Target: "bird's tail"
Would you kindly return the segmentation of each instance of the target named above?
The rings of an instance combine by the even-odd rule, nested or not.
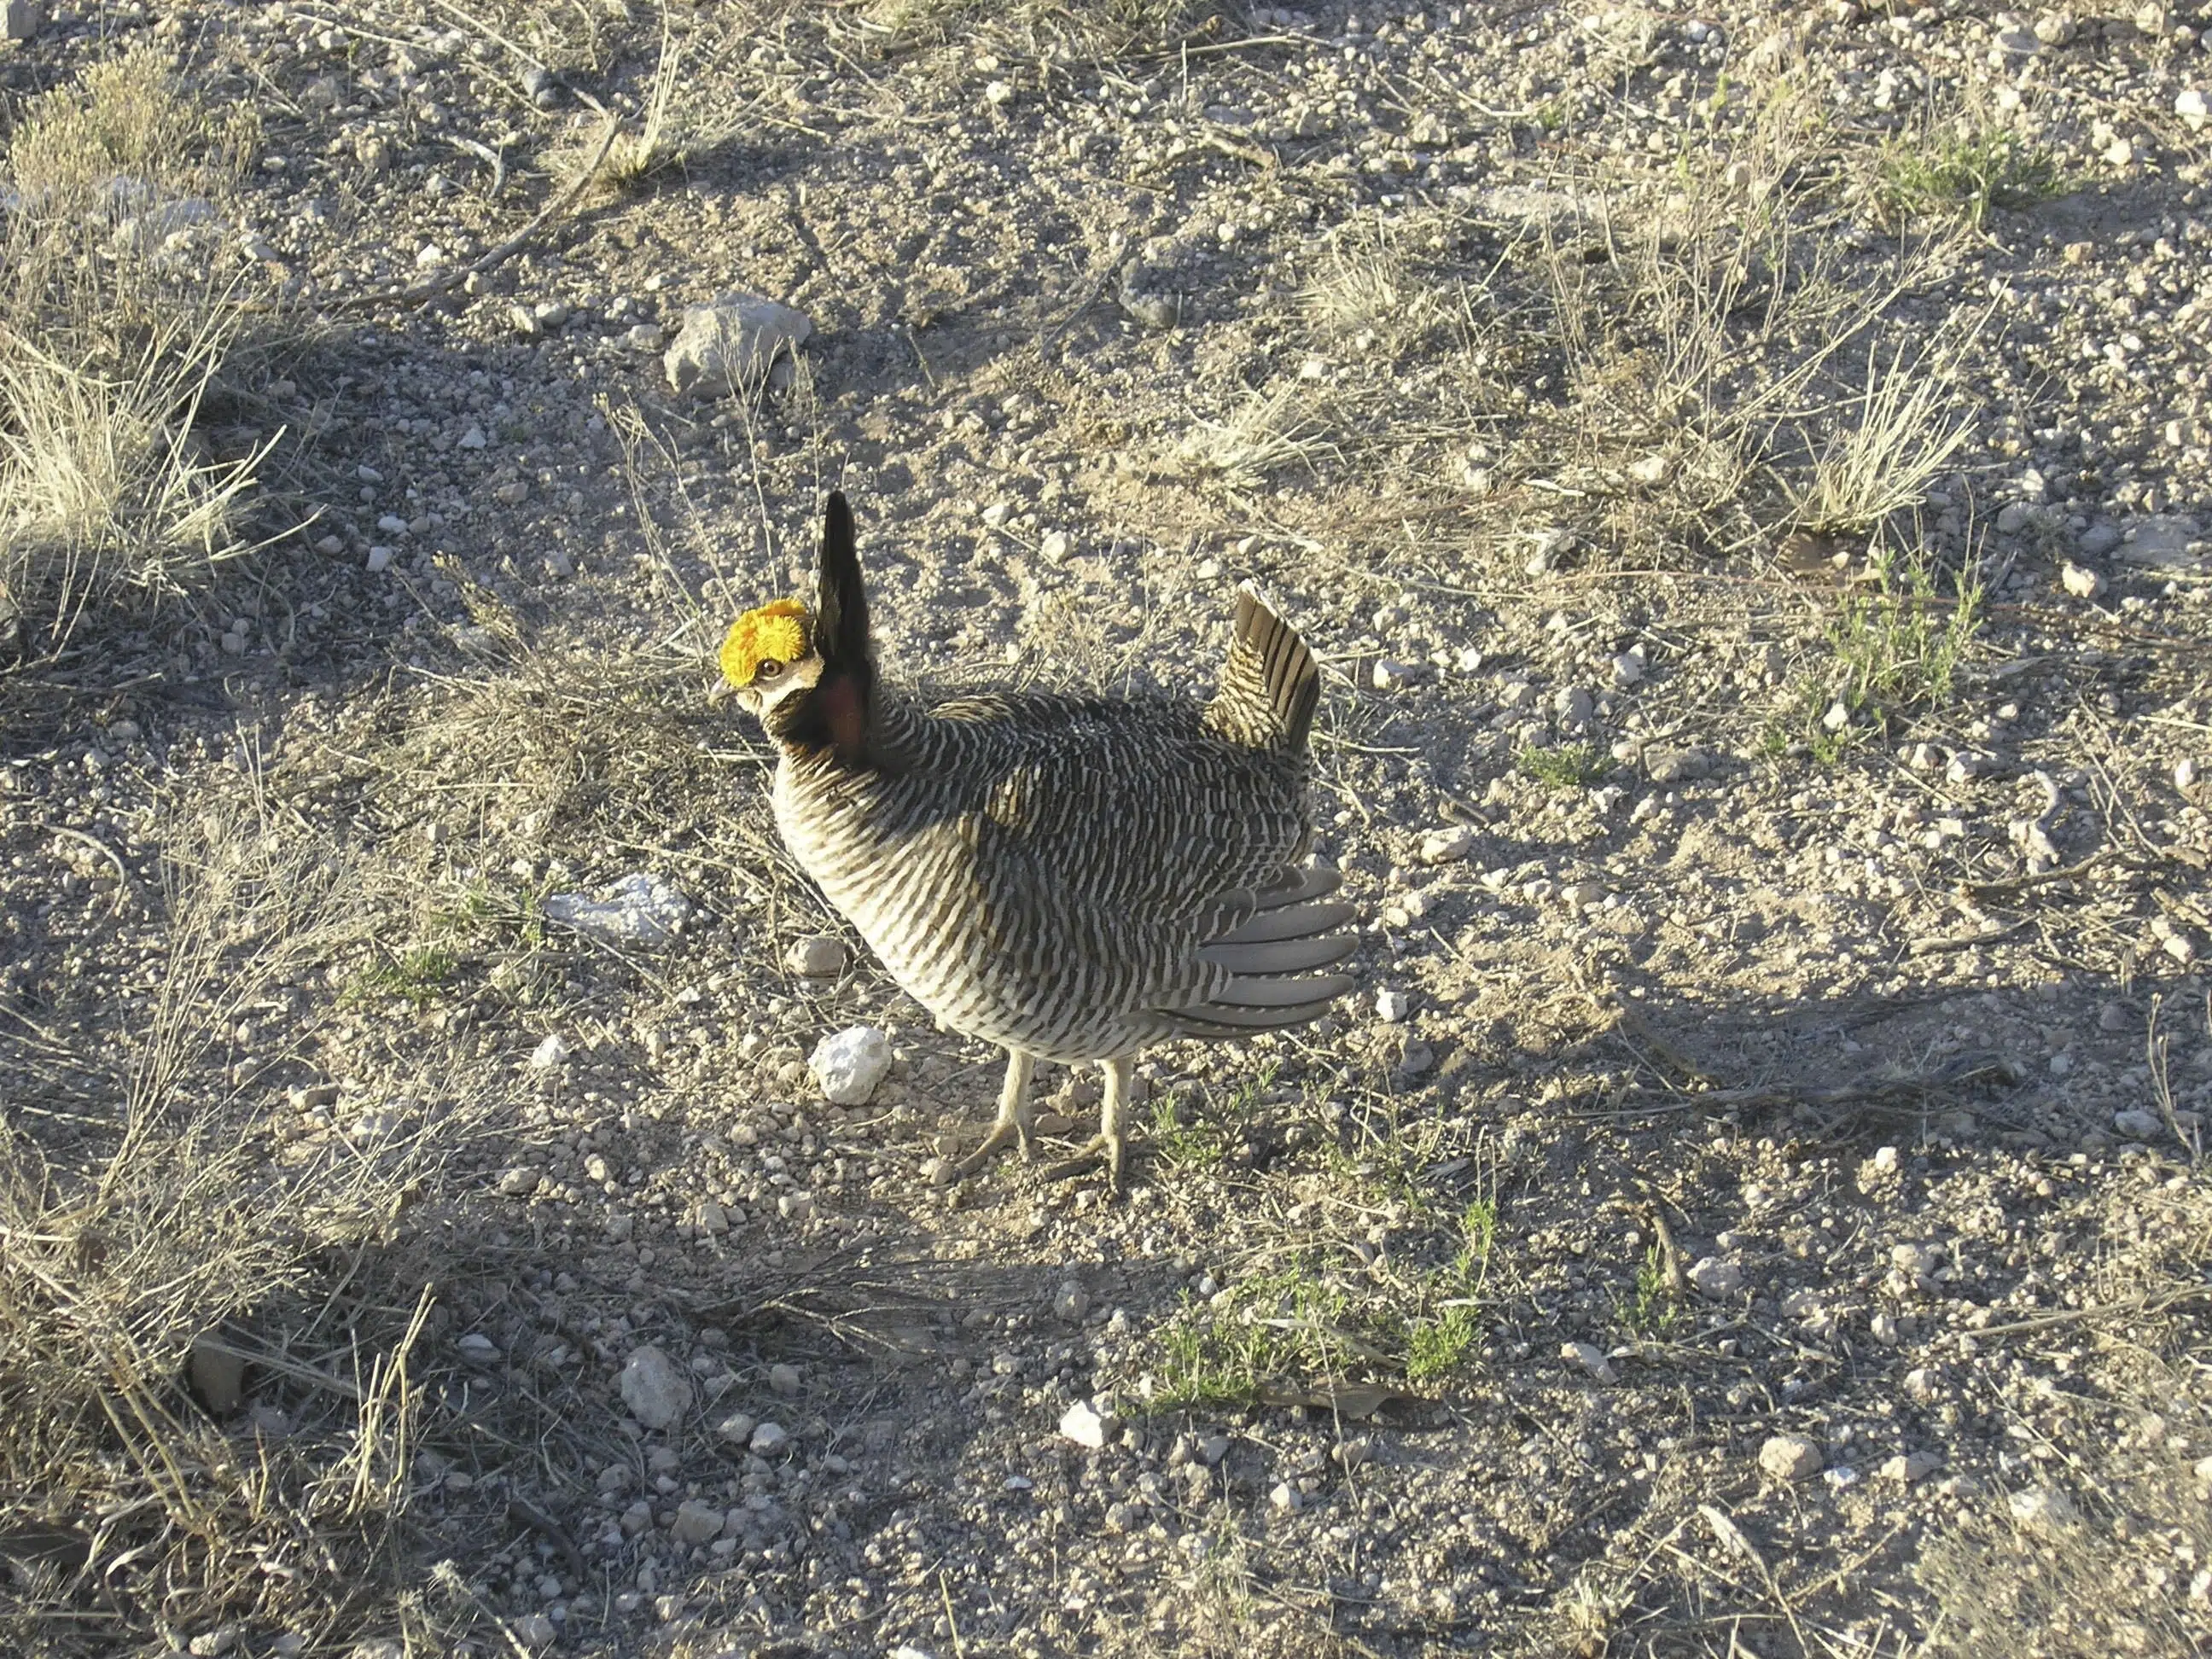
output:
[[[1319,690],[1318,666],[1302,637],[1270,607],[1250,582],[1238,586],[1232,641],[1218,691],[1207,711],[1208,722],[1225,737],[1252,746],[1299,751],[1305,748]]]

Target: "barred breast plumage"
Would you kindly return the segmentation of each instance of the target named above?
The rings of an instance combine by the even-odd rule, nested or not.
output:
[[[781,751],[773,797],[780,830],[792,853],[908,991],[948,1026],[1001,1045],[1011,1056],[999,1122],[968,1169],[1012,1139],[1029,1146],[1028,1081],[1035,1059],[1103,1061],[1109,1087],[1100,1145],[1119,1182],[1128,1062],[1144,1046],[1176,1035],[1224,1036],[1304,1023],[1352,986],[1344,975],[1316,974],[1350,951],[1349,906],[1321,902],[1336,884],[1328,869],[1299,867],[1309,838],[1307,738],[1318,674],[1304,642],[1249,588],[1238,591],[1234,638],[1218,692],[1210,705],[1018,694],[967,696],[926,704],[877,685],[849,512],[831,496],[815,610],[783,601],[738,619],[722,653],[725,678],[761,716]]]

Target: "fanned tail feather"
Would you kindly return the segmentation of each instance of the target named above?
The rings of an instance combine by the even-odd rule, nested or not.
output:
[[[1250,745],[1298,752],[1305,748],[1319,692],[1319,669],[1302,637],[1272,610],[1249,581],[1238,587],[1231,650],[1217,695],[1208,708],[1208,720],[1225,736]]]

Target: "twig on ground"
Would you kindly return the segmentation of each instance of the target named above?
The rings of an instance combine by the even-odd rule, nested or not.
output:
[[[2030,925],[2025,919],[2008,925],[1969,933],[1935,936],[1911,940],[1907,946],[1907,955],[1916,957],[1969,948],[2001,940],[2021,933]]]
[[[2158,1293],[2148,1293],[2115,1302],[2079,1309],[2063,1310],[2024,1320],[1972,1330],[1968,1333],[1978,1340],[2026,1334],[2069,1324],[2111,1316],[2154,1315],[2181,1304],[2212,1299],[2212,1285],[2195,1285]]]

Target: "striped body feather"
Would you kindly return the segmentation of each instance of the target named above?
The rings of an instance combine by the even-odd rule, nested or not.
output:
[[[1161,702],[1104,702],[1030,694],[960,697],[927,708],[879,693],[866,766],[787,747],[774,789],[777,820],[787,845],[907,990],[949,1026],[1019,1051],[1066,1062],[1125,1054],[1172,1034],[1229,1036],[1304,1022],[1351,984],[1340,977],[1290,978],[1340,959],[1353,941],[1331,933],[1349,908],[1316,902],[1334,882],[1294,868],[1309,836],[1304,734],[1254,717],[1232,738],[1221,730],[1220,709]]]

